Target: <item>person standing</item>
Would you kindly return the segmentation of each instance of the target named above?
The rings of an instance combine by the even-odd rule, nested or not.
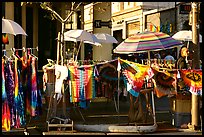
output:
[[[179,53],[179,57],[176,63],[176,68],[179,69],[187,69],[188,67],[187,58],[189,54],[188,48],[186,46],[182,46]]]
[[[179,57],[176,63],[176,69],[188,69],[187,56],[188,58],[189,53],[188,48],[186,46],[182,46],[179,52]],[[178,82],[177,87],[178,92],[182,92],[185,88],[185,86],[184,82],[180,77],[180,75],[177,81]]]
[[[163,62],[164,66],[165,67],[170,69],[175,68],[175,59],[172,55],[172,52],[169,50],[166,51],[167,53],[164,59],[164,64]]]
[[[170,51],[168,49],[167,52],[167,56],[165,56],[164,60],[169,60],[174,61],[175,60],[173,56],[172,56]]]

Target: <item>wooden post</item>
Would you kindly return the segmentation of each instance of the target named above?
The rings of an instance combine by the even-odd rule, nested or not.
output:
[[[199,6],[198,2],[192,2],[191,7],[192,5],[192,42],[194,47],[193,48],[194,52],[193,53],[193,62],[192,69],[199,69],[200,65],[199,66],[200,62],[198,50],[199,48],[199,35],[198,31],[199,27],[198,20],[198,6]],[[192,94],[192,107],[191,111],[192,121],[192,128],[193,130],[197,130],[199,121],[199,100],[198,95],[196,95]]]

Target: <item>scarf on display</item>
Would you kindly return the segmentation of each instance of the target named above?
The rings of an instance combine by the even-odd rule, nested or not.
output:
[[[174,94],[178,93],[176,91],[176,81],[177,71],[175,70],[169,70],[165,69],[165,71],[157,69],[158,68],[152,68],[154,74],[153,78],[152,82],[153,81],[155,93],[158,98],[168,95]]]
[[[139,92],[141,89],[145,81],[145,78],[149,79],[150,78],[154,75],[153,74],[150,66],[144,65],[137,63],[121,59],[119,59],[120,63],[121,63],[122,73],[124,75],[128,82],[129,83],[132,85],[132,89],[136,92]]]
[[[180,71],[180,73],[181,77],[184,81],[186,85],[190,87],[189,91],[193,94],[196,95],[202,95],[202,71],[201,69],[195,70],[187,70],[183,69],[178,71]]]
[[[70,101],[73,102],[77,102],[81,101],[88,100],[95,98],[95,67],[92,65],[84,65],[80,67],[76,66],[70,66],[68,70],[68,75],[70,82]]]

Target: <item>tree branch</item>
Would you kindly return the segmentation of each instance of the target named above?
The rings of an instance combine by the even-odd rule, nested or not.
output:
[[[73,12],[77,10],[82,3],[82,2],[79,3],[75,9],[74,11],[74,7],[75,1],[72,5],[71,11],[65,20],[63,20],[64,23],[67,22],[67,21],[73,13]]]

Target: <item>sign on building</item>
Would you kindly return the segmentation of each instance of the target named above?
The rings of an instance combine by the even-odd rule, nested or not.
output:
[[[179,13],[182,14],[189,14],[189,13],[191,10],[191,5],[180,5],[179,9]]]
[[[110,28],[112,27],[112,22],[111,21],[107,21],[95,20],[94,23],[94,27],[96,28],[100,28],[104,26]]]

